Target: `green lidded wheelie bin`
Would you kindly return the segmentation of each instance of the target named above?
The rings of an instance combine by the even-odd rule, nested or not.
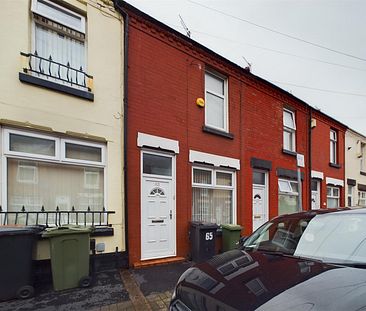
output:
[[[223,252],[234,249],[238,246],[235,244],[239,241],[242,228],[240,225],[229,224],[221,225],[222,229],[222,230]]]
[[[73,225],[59,227],[46,229],[46,232],[42,234],[42,237],[49,238],[50,244],[51,263],[53,282],[53,286],[56,291],[78,287],[88,287],[91,282],[91,278],[89,275],[89,266],[90,244],[89,240],[91,229],[90,227],[77,226]]]

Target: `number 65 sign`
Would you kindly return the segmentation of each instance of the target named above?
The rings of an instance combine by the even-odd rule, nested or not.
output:
[[[211,240],[213,240],[213,232],[207,232],[205,235],[205,239],[206,241]]]

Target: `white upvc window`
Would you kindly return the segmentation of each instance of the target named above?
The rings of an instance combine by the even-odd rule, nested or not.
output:
[[[330,208],[336,208],[340,206],[340,189],[339,187],[331,186],[328,185],[327,188],[327,207]]]
[[[279,202],[278,211],[279,215],[284,214],[286,214],[298,212],[298,198],[299,194],[298,185],[297,181],[283,179],[279,179],[278,181],[279,193]]]
[[[236,177],[235,172],[231,171],[214,168],[210,168],[195,166],[192,170],[192,221],[201,221],[222,224],[236,223],[236,203],[235,199],[236,193]]]
[[[2,158],[3,170],[2,205],[4,210],[11,212],[19,211],[24,207],[27,212],[40,212],[43,206],[45,211],[55,211],[57,207],[62,211],[81,210],[101,211],[106,205],[106,176],[105,172],[106,168],[105,162],[106,144],[90,143],[82,140],[64,139],[54,136],[12,129],[5,129],[2,131],[3,139]],[[35,223],[36,214],[30,214],[28,220],[29,224]],[[38,220],[39,224],[45,221],[45,213]],[[23,223],[21,217],[25,218],[25,215],[19,214],[19,223]],[[70,216],[69,222],[75,221],[75,214]],[[48,220],[49,224],[53,222],[54,213]],[[66,222],[66,218],[60,221]],[[90,219],[86,222],[91,222],[91,214]]]
[[[366,191],[358,191],[358,205],[361,206],[365,207],[366,205]]]
[[[32,53],[36,51],[38,56],[48,60],[51,57],[53,61],[72,68],[86,72],[86,58],[85,35],[86,22],[85,17],[75,12],[48,0],[32,0],[32,5],[31,10],[33,13],[33,44]],[[51,71],[51,76],[58,77],[57,82],[68,81],[70,78],[75,83],[77,77],[79,84],[84,77],[80,74],[73,70],[68,70],[67,67],[60,67],[52,62],[51,66],[48,61],[36,59],[33,64],[36,71],[40,70],[47,74]]]
[[[353,198],[354,186],[350,185],[348,185],[347,200],[348,207],[352,207],[353,205]]]
[[[360,150],[361,148],[360,152],[361,150],[360,159],[360,171],[362,172],[366,172],[366,145],[365,143],[361,143]]]
[[[227,78],[215,73],[206,71],[205,74],[205,125],[222,131],[228,132],[228,107],[227,84]]]
[[[336,164],[337,162],[337,132],[334,130],[330,130],[330,163]]]
[[[287,109],[283,109],[283,148],[286,150],[295,152],[296,150],[296,127],[295,114],[294,112]]]

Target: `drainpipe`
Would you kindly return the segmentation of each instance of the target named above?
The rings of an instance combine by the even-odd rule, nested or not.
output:
[[[308,160],[309,179],[309,209],[311,209],[312,205],[312,179],[311,175],[312,169],[312,130],[311,126],[312,120],[312,107],[309,107],[309,114],[308,133],[309,137],[308,144],[308,150],[309,158],[308,156],[309,162]],[[319,197],[319,202],[321,202],[321,193],[319,193],[320,199]]]
[[[120,12],[124,20],[124,56],[123,69],[124,73],[123,78],[124,79],[123,83],[124,87],[123,108],[124,121],[123,132],[124,148],[123,152],[124,156],[124,165],[123,169],[124,177],[124,211],[125,215],[124,219],[125,233],[125,246],[126,250],[127,258],[129,258],[128,228],[128,203],[127,180],[127,129],[128,129],[127,125],[128,117],[127,119],[128,105],[128,52],[129,30],[129,16],[120,3],[124,2],[120,0],[113,0],[115,8]]]

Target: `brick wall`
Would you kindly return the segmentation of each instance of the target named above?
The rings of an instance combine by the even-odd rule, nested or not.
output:
[[[287,154],[282,151],[283,143],[283,108],[288,107],[296,113],[296,151],[305,155],[305,168],[301,169],[305,176],[302,185],[302,202],[305,209],[310,207],[309,148],[309,136],[310,108],[292,96],[238,68],[211,53],[197,47],[174,34],[132,13],[129,34],[129,76],[128,85],[129,99],[128,116],[128,144],[127,148],[128,166],[128,231],[130,264],[139,262],[141,257],[140,173],[140,149],[137,145],[137,133],[140,132],[172,139],[179,141],[180,152],[176,157],[176,182],[177,256],[186,257],[189,251],[188,229],[192,211],[192,165],[189,161],[189,151],[194,150],[239,159],[242,168],[236,174],[237,183],[236,188],[237,222],[244,226],[243,234],[249,234],[252,230],[252,168],[250,164],[252,157],[271,161],[272,169],[269,173],[269,218],[278,215],[278,183],[277,168],[296,170],[296,156]],[[197,106],[195,100],[199,97],[205,98],[204,81],[205,68],[213,69],[228,77],[229,117],[229,132],[233,135],[233,139],[205,132],[201,129],[205,123],[204,109]],[[329,159],[323,155],[329,155],[329,126],[335,126],[340,132],[340,161],[344,161],[344,155],[341,150],[344,139],[344,130],[335,123],[321,123],[313,132],[314,145],[312,154],[314,165],[313,169],[323,171],[331,177],[344,179],[344,166],[336,171],[329,167]]]

